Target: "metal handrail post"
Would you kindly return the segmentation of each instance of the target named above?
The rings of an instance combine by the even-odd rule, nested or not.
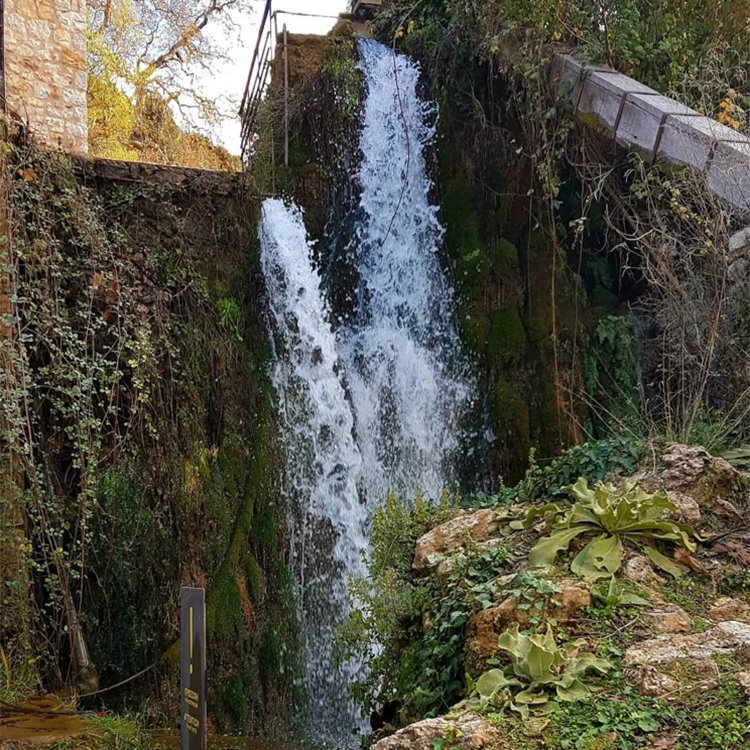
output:
[[[335,19],[339,16],[279,10],[273,10],[273,0],[266,0],[258,32],[258,38],[255,46],[239,112],[241,120],[241,152],[244,160],[248,155],[266,86],[273,78],[273,63],[279,38],[278,15],[284,15]],[[289,78],[289,36],[286,23],[283,27],[284,99],[284,144],[285,166],[289,165],[289,101],[290,97]]]

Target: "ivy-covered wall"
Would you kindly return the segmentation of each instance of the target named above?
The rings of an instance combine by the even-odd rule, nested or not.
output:
[[[11,213],[12,356],[4,369],[3,414],[10,424],[4,445],[17,459],[26,525],[26,561],[34,619],[27,652],[5,654],[15,665],[33,657],[36,669],[16,691],[76,686],[82,695],[106,688],[148,668],[147,673],[115,690],[82,699],[82,706],[128,707],[163,725],[177,718],[178,595],[181,584],[207,588],[210,719],[217,730],[283,735],[287,733],[298,665],[293,601],[284,559],[284,512],[276,485],[278,458],[256,230],[260,200],[249,176],[110,162],[73,161],[61,152],[45,152],[19,135],[10,144],[8,177]]]

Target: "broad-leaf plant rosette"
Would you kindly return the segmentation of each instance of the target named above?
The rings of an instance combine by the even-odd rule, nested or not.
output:
[[[692,554],[696,548],[693,529],[689,526],[664,517],[676,508],[664,492],[648,493],[625,480],[619,488],[613,484],[598,482],[592,490],[584,478],[580,478],[575,484],[567,488],[575,502],[572,507],[565,509],[551,503],[535,512],[545,514],[547,535],[538,541],[529,554],[530,567],[552,566],[558,553],[566,551],[574,540],[585,535],[595,535],[576,555],[571,564],[571,570],[582,578],[592,582],[604,577],[612,577],[621,566],[625,544],[632,544],[640,548],[656,566],[675,577],[683,575],[689,568],[658,551],[656,543],[676,544]],[[526,518],[525,527],[533,520],[531,516]]]
[[[591,654],[577,654],[584,642],[576,641],[561,647],[557,645],[551,626],[547,623],[546,632],[531,635],[520,632],[517,622],[499,637],[498,647],[507,653],[511,663],[504,669],[492,669],[482,675],[473,686],[472,701],[481,709],[491,708],[499,710],[509,707],[527,718],[530,713],[545,715],[555,708],[555,699],[562,701],[579,701],[589,699],[592,690],[580,680],[585,671],[594,670],[604,674],[610,663]]]

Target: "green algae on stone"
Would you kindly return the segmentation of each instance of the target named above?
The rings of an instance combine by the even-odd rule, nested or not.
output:
[[[488,343],[488,355],[496,366],[501,367],[520,363],[525,349],[526,333],[518,309],[514,304],[490,312],[490,329]]]

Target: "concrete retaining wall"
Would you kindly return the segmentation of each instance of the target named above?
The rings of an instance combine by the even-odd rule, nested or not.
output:
[[[637,148],[648,158],[661,158],[671,163],[687,165],[706,173],[710,190],[744,214],[750,215],[750,139],[734,130],[606,66],[590,66],[569,55],[560,55],[556,62],[555,75],[559,78],[560,94],[570,102],[576,115],[596,117],[598,123],[612,134],[617,143],[628,148]]]

